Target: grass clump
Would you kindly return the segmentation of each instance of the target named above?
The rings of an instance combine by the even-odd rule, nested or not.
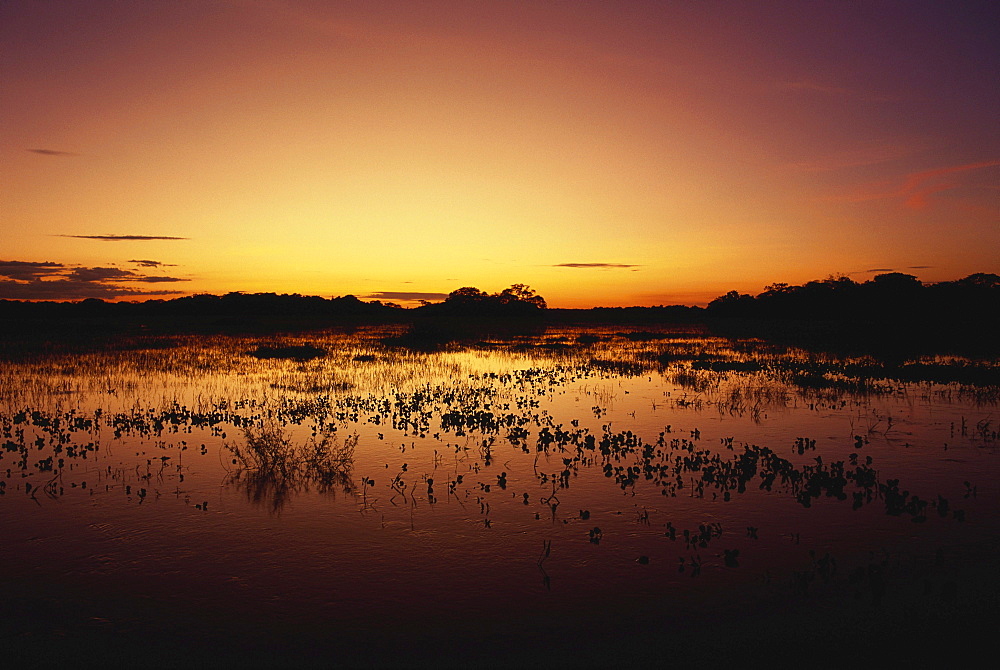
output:
[[[233,468],[226,481],[243,490],[251,501],[258,504],[268,503],[273,511],[279,511],[293,493],[316,486],[321,492],[330,492],[339,488],[347,492],[354,490],[353,477],[354,454],[358,441],[358,434],[353,434],[341,439],[327,431],[314,436],[302,444],[297,444],[290,439],[283,427],[274,423],[263,423],[257,427],[244,427],[244,441],[224,444],[232,455]]]

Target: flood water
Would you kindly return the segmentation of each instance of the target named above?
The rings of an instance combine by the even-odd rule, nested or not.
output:
[[[385,346],[386,329],[259,338],[185,336],[137,341],[96,353],[43,356],[0,365],[0,554],[5,610],[2,638],[26,658],[44,662],[93,653],[145,664],[266,664],[551,663],[671,657],[714,662],[749,655],[791,658],[833,640],[870,643],[875,630],[912,646],[942,621],[976,619],[971,608],[996,606],[996,540],[1000,535],[1000,412],[995,363],[941,358],[891,362],[842,358],[667,329],[653,332],[606,328],[572,329],[425,351]],[[995,608],[980,618],[988,630]]]

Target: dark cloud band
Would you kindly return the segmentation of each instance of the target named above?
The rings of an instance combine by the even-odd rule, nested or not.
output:
[[[382,291],[369,294],[363,297],[367,299],[380,300],[389,300],[412,301],[424,300],[429,301],[439,301],[447,298],[448,294],[442,293],[420,292],[404,292]]]
[[[139,241],[162,240],[186,240],[191,239],[185,237],[163,236],[129,235],[57,235],[63,237],[79,239],[87,239],[105,241]]]
[[[0,277],[6,277],[13,280],[17,280],[26,281],[43,275],[61,271],[64,267],[61,263],[47,262],[4,261],[0,261]]]
[[[130,270],[113,267],[69,267],[61,263],[49,262],[11,261],[0,260],[0,299],[31,300],[67,300],[91,298],[112,298],[140,296],[175,295],[183,292],[175,290],[148,290],[129,287],[128,283],[153,284],[191,281],[184,278],[146,275]]]
[[[554,267],[580,268],[584,269],[595,268],[625,269],[639,267],[639,265],[631,264],[609,263],[562,263],[551,266]]]
[[[141,267],[173,267],[176,265],[164,263],[159,261],[143,259],[133,259],[128,261],[128,263],[136,264]]]
[[[46,156],[67,157],[77,156],[78,154],[71,152],[40,148],[27,149],[30,152]]]

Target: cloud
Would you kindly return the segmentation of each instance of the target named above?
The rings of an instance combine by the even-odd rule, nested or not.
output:
[[[165,276],[141,276],[132,280],[147,283],[157,283],[190,281],[190,279]]]
[[[874,269],[869,269],[864,272],[870,273],[879,272],[894,272],[897,270],[894,268],[872,268]]]
[[[178,290],[138,290],[98,283],[63,280],[44,281],[40,280],[24,283],[5,280],[0,280],[0,299],[27,300],[73,300],[91,298],[107,299],[112,298],[160,296],[183,294]]]
[[[940,168],[913,173],[908,175],[898,195],[904,198],[904,203],[908,208],[916,210],[924,209],[928,206],[930,196],[954,188],[960,185],[953,181],[939,178],[949,175],[991,167],[1000,166],[1000,161],[988,161]]]
[[[78,154],[71,152],[40,148],[27,149],[27,151],[47,156],[68,157],[77,156]]]
[[[177,290],[150,290],[131,287],[128,283],[151,284],[191,281],[183,278],[144,275],[134,271],[112,267],[70,267],[56,262],[0,261],[0,299],[45,300],[67,300],[91,298],[111,298],[170,295],[183,293]]]
[[[363,296],[365,299],[379,300],[418,301],[440,301],[447,298],[449,294],[443,293],[421,292],[410,292],[380,291]]]
[[[901,184],[894,186],[884,181],[866,185],[857,192],[845,194],[832,200],[857,203],[879,200],[901,200],[905,207],[912,210],[922,210],[929,206],[931,196],[963,186],[961,180],[964,173],[1000,166],[1000,160],[995,160],[948,166],[915,172],[903,175]]]
[[[168,264],[161,262],[153,260],[145,260],[133,259],[126,262],[138,265],[142,267],[175,267],[175,264]]]
[[[95,267],[91,268],[77,268],[72,270],[69,274],[68,279],[72,281],[79,281],[92,282],[128,280],[140,276],[131,271],[114,268]]]
[[[562,263],[551,266],[555,267],[580,268],[585,269],[593,268],[614,269],[624,269],[642,267],[639,265],[631,264],[609,263]]]
[[[0,277],[6,277],[13,280],[19,280],[24,281],[36,278],[42,275],[49,274],[62,271],[64,267],[61,263],[47,262],[4,261],[0,261]]]
[[[161,240],[186,240],[191,239],[184,237],[162,236],[128,235],[56,235],[62,237],[81,239],[88,239],[104,241],[138,241]]]
[[[916,266],[908,266],[907,270],[908,269],[930,269],[934,267],[934,266],[923,265],[920,265]]]

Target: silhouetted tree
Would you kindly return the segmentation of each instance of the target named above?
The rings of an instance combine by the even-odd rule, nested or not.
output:
[[[989,273],[974,273],[964,278],[952,283],[966,287],[972,287],[986,289],[1000,289],[1000,275]]]
[[[875,275],[871,281],[871,283],[878,287],[896,291],[913,291],[922,288],[923,284],[915,276],[898,272]]]
[[[464,308],[477,307],[483,305],[489,298],[488,294],[475,287],[462,287],[451,292],[444,302],[454,308]]]
[[[530,317],[540,315],[547,307],[545,300],[525,284],[515,284],[498,293],[489,294],[475,287],[463,287],[451,292],[442,303],[426,305],[416,309],[424,313],[468,317],[494,317],[513,318]]]
[[[732,290],[710,302],[707,308],[711,314],[719,316],[749,316],[754,310],[754,297],[748,294],[741,294],[734,290]]]
[[[547,308],[546,301],[532,289],[526,285],[520,284],[514,284],[500,293],[499,298],[501,304],[507,305],[532,306],[536,309],[543,310]]]

